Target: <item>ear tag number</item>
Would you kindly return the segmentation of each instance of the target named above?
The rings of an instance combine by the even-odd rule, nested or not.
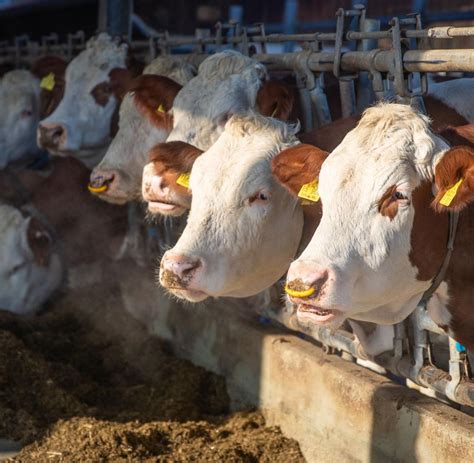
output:
[[[159,113],[166,113],[166,109],[164,108],[163,104],[160,104],[157,109],[156,112]]]
[[[298,194],[298,197],[314,202],[318,202],[320,198],[319,194],[318,193],[318,182],[319,181],[315,180],[314,181],[303,185],[300,190]]]
[[[189,185],[190,173],[183,173],[177,178],[176,182],[177,184],[182,186],[186,188],[189,188]]]
[[[45,90],[51,91],[54,89],[55,85],[55,77],[54,73],[51,72],[41,80],[40,84],[40,88],[47,89]]]
[[[440,201],[440,205],[441,204],[445,206],[450,206],[457,193],[458,190],[464,179],[462,177],[456,184],[447,190],[443,196]]]

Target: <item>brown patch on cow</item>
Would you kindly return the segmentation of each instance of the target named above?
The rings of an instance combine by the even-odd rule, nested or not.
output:
[[[435,183],[438,190],[436,197],[431,205],[438,211],[450,210],[459,211],[464,208],[470,203],[474,201],[474,149],[467,146],[457,146],[446,152],[436,166],[435,171]],[[457,183],[461,178],[463,180],[449,206],[442,205],[440,201],[448,189]]]
[[[396,190],[396,185],[394,185],[389,187],[378,201],[378,210],[381,215],[387,217],[392,221],[398,213],[398,202],[393,196]]]
[[[472,309],[472,302],[474,298],[474,272],[472,271],[474,251],[474,205],[471,204],[460,212],[458,226],[454,244],[454,248],[446,274],[445,280],[448,284],[449,303],[447,308],[452,317],[449,328],[454,333],[454,338],[463,344],[469,351],[474,351],[474,313]],[[432,198],[432,183],[426,181],[416,189],[412,196],[412,202],[415,210],[414,221],[411,233],[411,250],[409,256],[411,262],[418,270],[417,279],[423,281],[431,281],[439,271],[447,251],[448,229],[448,214],[444,212],[436,212],[430,205]]]
[[[452,146],[462,145],[467,146],[474,148],[474,124],[468,124],[463,126],[457,127],[449,126],[440,131],[439,134]]]
[[[65,78],[64,78],[67,65],[66,61],[60,58],[53,56],[45,56],[36,61],[32,66],[31,71],[37,78],[42,79],[53,72],[55,83],[53,90],[49,90],[42,88],[40,93],[39,110],[40,119],[44,119],[54,111],[63,97],[65,88]]]
[[[112,93],[112,87],[109,81],[105,81],[96,85],[90,92],[96,103],[104,108],[106,106]]]
[[[150,75],[142,75],[135,79],[128,90],[134,93],[134,101],[140,111],[151,123],[159,128],[164,128],[171,131],[172,125],[172,116],[167,112],[172,108],[175,97],[182,87],[174,81],[164,76]]]
[[[27,232],[27,238],[28,244],[33,254],[35,262],[40,266],[45,267],[49,264],[49,260],[52,252],[52,241],[46,229],[39,221],[39,220],[33,217],[29,222]]]
[[[341,119],[306,133],[302,133],[298,137],[302,142],[317,146],[322,149],[329,152],[333,151],[342,141],[348,132],[356,127],[359,121],[361,116],[352,116],[347,118]]]
[[[458,126],[467,125],[469,121],[459,114],[456,110],[437,99],[433,96],[424,96],[423,99],[427,113],[432,120],[431,125],[434,131],[438,133],[449,126]]]
[[[417,279],[423,281],[428,281],[433,279],[440,267],[446,251],[446,247],[448,230],[448,219],[447,214],[439,214],[429,206],[433,198],[431,182],[424,182],[413,191],[412,198],[412,203],[415,211],[413,224],[411,234],[411,248],[409,256],[410,261],[418,270]]]
[[[321,167],[328,154],[328,153],[314,146],[306,144],[299,144],[282,151],[272,159],[272,173],[285,188],[289,190],[291,194],[297,196],[302,186],[313,181],[318,178]]]
[[[285,82],[277,80],[271,80],[266,82],[265,82],[257,94],[256,105],[261,114],[268,117],[273,117],[284,121],[288,121],[294,105],[295,97],[293,89]]]
[[[173,141],[158,144],[149,151],[149,160],[155,164],[159,163],[163,170],[169,170],[181,173],[191,171],[194,162],[203,152],[203,151],[187,143],[180,141]]]

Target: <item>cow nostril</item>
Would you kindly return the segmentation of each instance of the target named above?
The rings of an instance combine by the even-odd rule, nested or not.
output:
[[[54,141],[58,141],[59,138],[63,135],[64,131],[65,130],[61,127],[59,126],[51,130],[51,137]]]

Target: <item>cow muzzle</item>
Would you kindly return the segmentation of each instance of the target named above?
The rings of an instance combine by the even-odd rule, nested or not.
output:
[[[162,286],[177,296],[194,302],[205,299],[208,296],[196,286],[196,281],[203,270],[203,261],[199,258],[167,252],[162,258],[159,278]]]
[[[299,322],[307,322],[319,324],[328,324],[333,322],[341,316],[341,311],[322,307],[320,300],[324,297],[326,286],[329,276],[328,270],[324,269],[318,269],[314,264],[301,261],[295,261],[289,269],[287,283],[285,287],[285,291],[289,297],[290,301],[297,305],[297,317]]]
[[[116,204],[124,204],[128,201],[131,201],[137,199],[137,194],[134,195],[130,184],[129,178],[120,170],[94,168],[91,174],[88,186],[88,190],[92,193],[109,202]]]
[[[54,150],[58,150],[62,149],[66,146],[67,140],[67,131],[66,127],[62,124],[54,124],[40,123],[38,127],[38,144],[41,148]]]

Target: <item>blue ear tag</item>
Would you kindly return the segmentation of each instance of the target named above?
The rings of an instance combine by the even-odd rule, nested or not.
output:
[[[462,343],[456,342],[455,347],[456,345],[456,350],[461,353],[466,352],[466,348],[461,344]]]

